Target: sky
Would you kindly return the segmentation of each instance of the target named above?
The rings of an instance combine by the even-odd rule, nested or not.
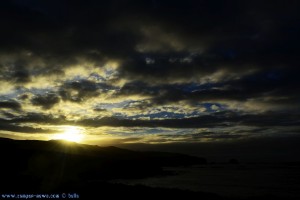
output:
[[[295,0],[285,1],[273,1],[169,0],[153,0],[149,1],[127,0],[98,1],[60,0],[12,0],[0,2],[0,136],[16,139],[30,139],[47,140],[59,138],[63,134],[74,132],[80,134],[81,142],[90,144],[111,145],[172,145],[195,145],[203,143],[242,142],[264,139],[289,141],[299,137],[300,125],[300,92],[299,65],[300,27],[299,2]]]

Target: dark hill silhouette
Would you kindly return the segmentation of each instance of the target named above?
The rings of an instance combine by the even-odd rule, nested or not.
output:
[[[0,192],[49,192],[59,190],[63,191],[65,187],[70,190],[75,189],[82,192],[86,189],[91,187],[85,187],[91,183],[99,184],[103,187],[124,189],[131,186],[124,186],[108,184],[107,181],[112,179],[129,178],[141,178],[169,174],[162,168],[166,166],[184,166],[196,164],[206,164],[206,159],[182,154],[159,152],[141,152],[128,150],[115,147],[101,147],[57,140],[46,141],[26,140],[16,140],[0,138],[1,180],[1,187]],[[134,190],[134,187],[129,190]],[[149,190],[144,188],[142,190]]]
[[[75,193],[80,195],[80,199],[100,199],[107,198],[112,199],[128,197],[135,199],[165,198],[184,199],[222,200],[227,199],[237,199],[232,197],[226,198],[215,194],[204,192],[194,192],[186,190],[175,189],[157,188],[138,185],[127,185],[114,183],[113,179],[129,179],[150,177],[157,176],[170,175],[170,172],[164,170],[164,166],[187,166],[197,164],[206,164],[206,160],[203,158],[174,153],[158,152],[143,152],[135,151],[114,147],[101,147],[57,140],[46,141],[20,140],[16,140],[0,138],[0,164],[1,168],[0,173],[0,199],[5,194],[59,194],[62,200],[62,194],[66,195]],[[272,196],[261,196],[253,198],[251,197],[245,199],[281,199],[280,197]]]

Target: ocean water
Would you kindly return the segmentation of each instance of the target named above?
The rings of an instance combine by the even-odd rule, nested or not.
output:
[[[135,185],[139,184],[153,187],[176,188],[187,190],[207,192],[215,193],[223,196],[232,197],[248,197],[270,195],[280,197],[285,197],[300,198],[300,166],[296,166],[267,164],[248,164],[246,165],[209,165],[201,166],[183,167],[165,168],[165,170],[172,171],[174,175],[131,180],[113,180],[113,182],[131,185]]]

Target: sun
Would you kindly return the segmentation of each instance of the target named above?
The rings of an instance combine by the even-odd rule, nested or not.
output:
[[[67,126],[63,128],[63,132],[59,134],[56,135],[54,139],[64,140],[66,141],[77,142],[81,142],[83,140],[84,136],[82,128],[74,126]]]

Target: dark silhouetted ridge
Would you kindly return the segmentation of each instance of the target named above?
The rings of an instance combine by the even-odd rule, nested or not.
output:
[[[181,166],[206,163],[206,159],[181,154],[158,152],[140,152],[123,149],[111,146],[107,147],[102,147],[58,140],[45,141],[27,140],[16,140],[0,138],[1,178],[1,190],[7,192],[17,190],[18,192],[41,191],[54,191],[63,187],[69,187],[74,184],[78,187],[78,185],[87,183],[93,181],[100,182],[123,178],[131,179],[134,178],[141,178],[169,174],[162,168],[166,166]]]

